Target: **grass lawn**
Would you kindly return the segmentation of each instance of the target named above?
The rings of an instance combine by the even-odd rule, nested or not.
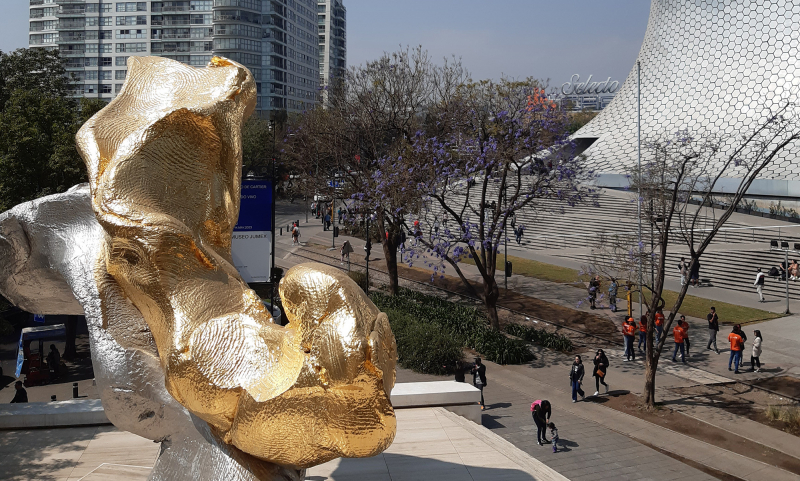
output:
[[[705,318],[709,311],[710,306],[714,305],[723,324],[743,324],[778,318],[783,315],[766,311],[698,297],[686,294],[679,313],[690,317]],[[533,260],[508,255],[508,260],[513,263],[513,274],[520,275],[560,283],[574,283],[588,280],[578,275],[578,271]],[[663,294],[668,308],[672,306],[677,298],[678,293],[673,291],[665,290]],[[502,255],[498,255],[498,264],[502,267],[504,259]],[[462,262],[474,264],[473,260],[464,258]],[[638,299],[634,295],[634,302]],[[620,294],[624,293],[621,288]]]
[[[511,256],[507,256],[513,265],[513,274],[520,275],[560,283],[578,283],[584,280],[579,277],[576,270],[549,264],[533,260]],[[504,260],[502,255],[498,255],[498,273],[503,271]],[[463,257],[460,262],[474,265],[473,259]]]

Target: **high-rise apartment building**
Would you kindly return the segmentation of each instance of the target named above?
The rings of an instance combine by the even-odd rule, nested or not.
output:
[[[316,0],[172,0],[150,1],[30,0],[30,46],[59,50],[66,61],[67,70],[75,79],[74,95],[110,99],[120,90],[126,75],[127,57],[150,55],[168,57],[193,66],[205,66],[214,54],[227,57],[248,67],[255,77],[258,90],[258,111],[263,117],[273,110],[300,111],[311,107],[317,102],[319,83],[318,36]]]
[[[343,77],[346,69],[346,9],[343,4],[342,0],[317,0],[319,31],[319,66],[320,82],[323,87],[331,84],[333,79]]]

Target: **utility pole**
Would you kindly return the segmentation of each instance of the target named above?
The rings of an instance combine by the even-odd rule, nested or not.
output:
[[[504,271],[505,289],[508,290],[508,271],[507,267],[508,263],[507,246],[508,246],[507,225],[508,215],[505,211],[504,234],[505,239],[504,250]],[[507,183],[504,189],[504,193],[503,197],[505,210],[507,211]]]
[[[637,143],[638,165],[638,199],[637,203],[638,225],[638,242],[639,252],[638,261],[639,293],[640,312],[639,313],[640,320],[643,312],[643,296],[642,257],[643,252],[642,235],[642,205],[642,184],[641,155],[641,71],[640,62],[638,59],[636,64],[637,68]]]
[[[365,292],[368,296],[370,283],[369,282],[369,263],[370,251],[367,251],[366,262],[366,273]],[[370,227],[369,223],[370,219],[370,216],[366,216],[366,240],[367,244],[370,244]]]

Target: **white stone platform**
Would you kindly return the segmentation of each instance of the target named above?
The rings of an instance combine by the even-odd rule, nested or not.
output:
[[[339,459],[308,469],[306,481],[541,481],[567,481],[565,477],[531,457],[491,431],[443,408],[397,409],[398,431],[393,444],[383,453],[375,457],[363,459]]]
[[[480,390],[469,384],[452,381],[435,381],[433,382],[423,382],[397,383],[391,393],[392,406],[396,409],[435,407],[441,406],[476,423],[481,425]]]
[[[105,414],[101,399],[74,399],[60,402],[41,402],[10,404],[0,404],[0,429],[4,430],[13,429],[22,429],[52,427],[101,425],[110,423]]]

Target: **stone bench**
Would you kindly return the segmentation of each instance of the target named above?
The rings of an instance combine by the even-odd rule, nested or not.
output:
[[[432,382],[424,382],[402,383],[396,384],[391,394],[392,405],[396,409],[432,407],[443,407],[478,424],[482,424],[482,415],[480,407],[480,390],[469,384],[452,381],[436,381]]]
[[[0,429],[6,430],[13,429],[23,429],[53,427],[78,426],[111,424],[104,412],[101,400],[97,399],[74,399],[60,402],[38,402],[0,405]]]

